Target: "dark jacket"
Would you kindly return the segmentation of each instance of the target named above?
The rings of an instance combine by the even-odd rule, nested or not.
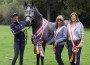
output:
[[[14,40],[16,40],[20,41],[21,40],[25,40],[25,36],[24,32],[20,31],[25,27],[25,22],[24,21],[20,21],[18,22],[12,22],[10,26],[11,28],[11,30],[14,35]]]

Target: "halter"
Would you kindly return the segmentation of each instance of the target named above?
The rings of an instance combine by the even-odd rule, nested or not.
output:
[[[35,19],[33,17],[29,16],[25,16],[25,20],[26,18],[27,17],[31,17],[29,18]]]

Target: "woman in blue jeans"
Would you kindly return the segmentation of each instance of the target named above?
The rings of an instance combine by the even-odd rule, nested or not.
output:
[[[64,46],[64,44],[67,38],[67,29],[64,22],[64,17],[63,19],[62,15],[59,15],[56,19],[56,29],[54,33],[54,37],[49,41],[46,43],[51,44],[54,42],[54,49],[53,50],[55,54],[56,60],[58,64],[59,65],[64,65],[63,61],[62,60],[61,56]]]
[[[15,65],[17,59],[19,54],[20,54],[20,58],[19,65],[23,65],[23,58],[25,45],[25,33],[24,35],[25,27],[25,23],[21,21],[18,20],[18,15],[15,13],[14,12],[11,16],[12,20],[12,22],[10,26],[11,28],[11,30],[14,35],[14,57],[12,61],[12,65]]]
[[[73,65],[80,65],[80,56],[83,43],[84,32],[84,28],[82,23],[80,22],[78,17],[76,13],[74,12],[72,13],[71,13],[70,17],[70,21],[67,25],[68,31],[68,42],[67,40],[68,53],[70,61],[70,64]]]

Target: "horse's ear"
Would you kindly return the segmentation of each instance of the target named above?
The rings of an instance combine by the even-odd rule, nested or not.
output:
[[[28,3],[24,2],[24,6],[27,6],[27,4]]]

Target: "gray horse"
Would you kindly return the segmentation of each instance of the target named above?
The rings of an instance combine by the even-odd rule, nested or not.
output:
[[[47,25],[43,25],[43,19],[45,20],[46,23],[46,19],[44,19],[41,14],[38,10],[33,4],[27,4],[27,3],[25,3],[25,21],[26,21],[26,23],[29,23],[28,26],[31,26],[32,27],[32,34],[34,35],[34,34],[36,34],[36,33],[40,29],[40,27],[42,27],[42,30],[41,31],[39,31],[40,35],[36,36],[38,38],[38,40],[41,39],[42,40],[42,47],[45,53],[45,46],[47,41],[48,42],[49,40],[52,39],[54,35],[54,30],[55,30],[55,23],[48,22],[48,24]],[[35,55],[37,56],[37,61],[36,61],[36,65],[39,65],[39,59],[41,59],[41,65],[44,65],[44,56],[42,56],[40,57],[40,54]],[[33,39],[31,39],[33,44],[35,45],[36,43],[33,41]],[[36,42],[38,42],[37,40]],[[35,38],[35,37],[34,37]],[[35,39],[34,39],[35,40]]]

